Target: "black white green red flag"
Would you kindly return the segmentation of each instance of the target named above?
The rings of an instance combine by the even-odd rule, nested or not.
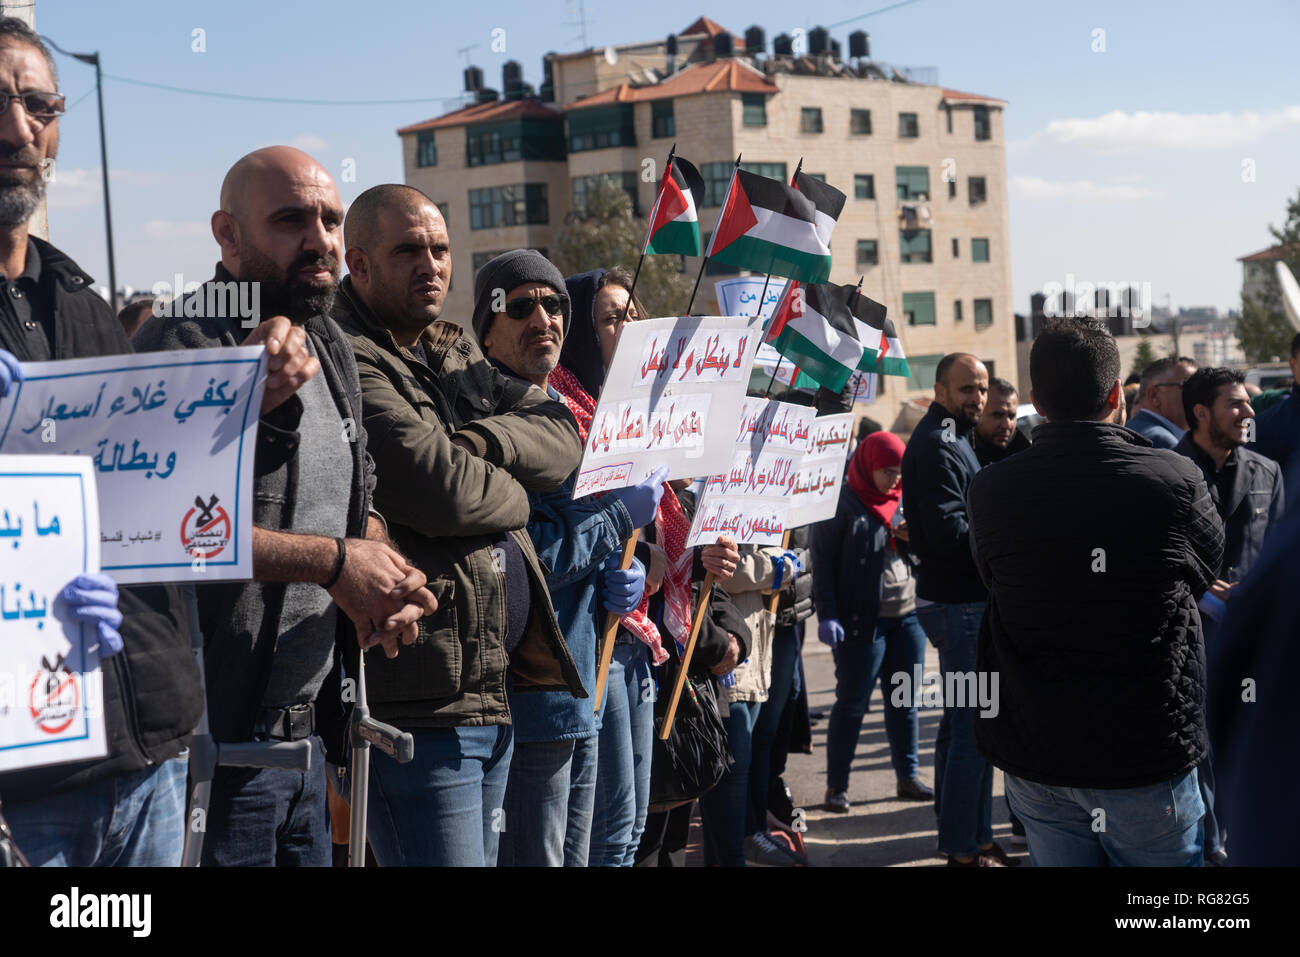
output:
[[[647,255],[659,254],[700,255],[701,247],[697,208],[704,195],[704,183],[701,175],[691,163],[674,155],[665,169],[650,217],[643,253]]]
[[[805,283],[823,283],[830,277],[831,251],[817,229],[817,207],[812,199],[785,183],[738,168],[734,171],[705,255],[719,263],[790,278]]]

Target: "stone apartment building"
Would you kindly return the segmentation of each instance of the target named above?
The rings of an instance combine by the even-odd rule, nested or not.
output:
[[[493,254],[523,245],[544,250],[595,177],[609,177],[626,188],[640,217],[650,211],[662,165],[671,146],[699,168],[707,184],[699,215],[704,240],[713,228],[736,155],[750,171],[788,181],[798,162],[848,196],[832,240],[833,283],[854,283],[863,275],[863,293],[885,304],[899,331],[913,372],[911,379],[886,378],[872,415],[887,424],[906,398],[930,394],[936,362],[948,351],[970,351],[985,360],[996,374],[1016,379],[1016,349],[1011,288],[1003,112],[1005,101],[912,81],[907,73],[868,59],[866,34],[850,35],[848,60],[825,31],[812,30],[803,56],[783,34],[767,45],[758,27],[739,38],[704,17],[666,40],[546,56],[540,93],[533,97],[515,62],[505,64],[503,98],[481,87],[481,72],[467,69],[467,84],[478,103],[399,130],[406,180],[441,204],[452,236],[453,282],[445,315],[465,321],[471,312],[473,273]],[[710,264],[694,311],[715,311],[711,279],[737,272]],[[701,261],[687,258],[682,265],[693,278]]]

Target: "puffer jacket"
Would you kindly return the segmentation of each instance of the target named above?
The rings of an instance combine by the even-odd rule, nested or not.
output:
[[[357,294],[348,277],[341,284],[332,314],[353,343],[361,383],[364,425],[377,476],[375,504],[387,520],[391,537],[411,562],[423,571],[440,608],[420,621],[418,641],[390,661],[375,649],[367,658],[368,700],[375,717],[404,729],[510,724],[506,674],[515,693],[564,690],[580,698],[588,695],[557,623],[541,565],[526,529],[530,511],[528,492],[555,492],[580,463],[581,447],[572,413],[537,388],[505,378],[486,360],[474,339],[455,323],[436,320],[419,337],[427,365],[397,343]],[[502,534],[510,534],[524,557],[530,585],[531,613],[526,633],[512,656],[505,649],[507,600],[494,546]],[[453,435],[473,445],[475,455],[451,442]]]
[[[1201,473],[1187,458],[1152,448],[1146,439],[1122,427],[1096,422],[1048,422],[1034,429],[1032,447],[978,472],[971,485],[969,500],[971,547],[979,573],[990,590],[977,648],[977,672],[998,677],[995,714],[987,708],[975,722],[976,743],[989,762],[1016,776],[1053,786],[1113,789],[1140,787],[1171,780],[1197,766],[1206,755],[1204,642],[1197,601],[1215,577],[1223,553],[1224,531]]]
[[[732,577],[721,584],[744,620],[751,634],[749,654],[735,669],[733,686],[721,688],[720,702],[762,702],[767,700],[771,677],[771,654],[776,617],[769,609],[775,570],[773,559],[781,556],[785,550],[779,547],[740,545],[740,560]]]

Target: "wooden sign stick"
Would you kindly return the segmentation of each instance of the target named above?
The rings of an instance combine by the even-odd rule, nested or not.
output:
[[[770,599],[769,606],[769,611],[775,616],[780,598],[780,589],[774,591]],[[789,529],[785,529],[781,546],[784,551],[789,548],[791,534]]]
[[[681,695],[683,690],[689,667],[703,619],[707,613],[715,577],[713,572],[708,572],[702,584],[700,592],[701,598],[693,619],[688,641],[682,656],[681,666],[677,676],[659,738],[666,741],[670,734]]]
[[[621,616],[614,613],[608,613],[601,646],[594,698],[594,711],[599,712],[603,703],[609,671],[612,659],[612,652]],[[620,566],[624,570],[631,566],[638,537],[634,531],[624,544]]]

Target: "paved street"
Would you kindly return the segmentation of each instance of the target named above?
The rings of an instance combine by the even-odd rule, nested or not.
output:
[[[805,839],[812,866],[940,866],[945,862],[934,854],[937,837],[933,807],[930,803],[898,800],[884,727],[879,686],[872,698],[859,742],[849,787],[850,814],[833,814],[819,809],[825,793],[826,733],[830,710],[834,702],[834,664],[830,650],[816,639],[816,618],[809,620],[804,652],[805,673],[809,684],[809,702],[813,717],[813,754],[791,754],[786,776],[796,804],[807,810],[808,829]],[[934,741],[942,711],[936,708],[920,711],[920,778],[933,786]],[[1024,847],[1012,845],[1001,772],[994,770],[994,837],[1008,853],[1028,861]],[[938,671],[938,653],[927,644],[926,673]]]

